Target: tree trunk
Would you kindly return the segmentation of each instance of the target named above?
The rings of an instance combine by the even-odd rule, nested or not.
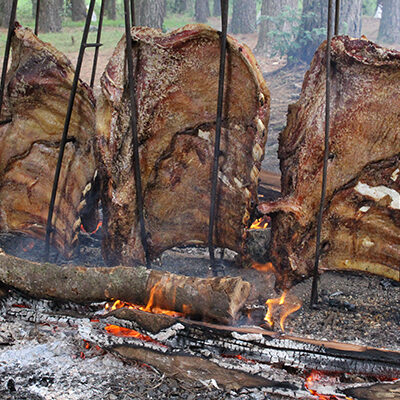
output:
[[[326,37],[326,32],[328,9],[328,2],[317,0],[303,0],[303,9],[299,31],[295,44],[289,52],[289,58],[294,62],[303,61],[309,64],[317,48]]]
[[[256,28],[257,11],[256,10],[256,0],[249,0],[245,1],[239,0],[235,0],[233,3],[233,10],[232,19],[230,27],[230,31],[234,34],[244,34],[251,33],[255,32]]]
[[[112,20],[116,20],[117,16],[116,15],[116,0],[106,0],[105,4],[105,8],[106,14],[108,19]]]
[[[174,11],[179,14],[182,14],[186,12],[188,7],[187,0],[175,0],[174,7]]]
[[[317,48],[326,37],[326,33],[328,9],[328,2],[317,0],[303,0],[303,10],[299,32],[296,42],[289,54],[294,62],[301,60],[307,63],[310,62]],[[346,33],[350,35],[359,36],[361,31],[361,16],[362,0],[341,0],[340,25],[339,33]],[[396,2],[400,5],[399,0]]]
[[[3,27],[8,27],[9,25],[10,14],[11,12],[12,0],[0,0],[0,26]]]
[[[383,0],[382,3],[383,5],[382,16],[380,24],[378,39],[381,43],[382,42],[390,44],[396,43],[400,43],[400,0]]]
[[[272,49],[272,41],[270,37],[269,38],[269,33],[277,29],[283,29],[287,32],[291,32],[292,28],[291,24],[287,23],[282,27],[276,27],[274,23],[266,18],[264,17],[275,17],[282,13],[288,6],[296,10],[298,1],[296,0],[263,0],[261,14],[263,18],[260,23],[260,27],[258,39],[255,51],[257,53],[267,55],[271,55]]]
[[[209,5],[209,1],[207,0],[196,0],[195,7],[195,21],[199,23],[205,23],[210,16]]]
[[[32,0],[32,19],[35,19],[36,11],[37,0]],[[0,8],[0,10],[0,15],[2,12]]]
[[[78,21],[85,20],[86,16],[86,8],[84,0],[71,0],[71,17],[72,21]]]
[[[62,18],[63,4],[63,0],[41,0],[40,6],[39,21],[39,30],[44,33],[51,32],[60,32],[62,29]]]
[[[166,11],[166,0],[136,0],[135,5],[136,25],[141,26],[146,26],[154,28],[162,29],[163,24]]]
[[[343,1],[341,3],[340,17],[340,21],[339,34],[344,34],[355,37],[361,37],[362,10],[362,0],[353,0],[351,1],[347,0]]]
[[[221,16],[221,5],[220,0],[214,0],[213,7],[213,16]]]

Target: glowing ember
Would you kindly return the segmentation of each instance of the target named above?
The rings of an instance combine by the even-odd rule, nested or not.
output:
[[[256,263],[252,264],[252,268],[253,268],[261,272],[271,272],[275,274],[276,273],[276,269],[275,268],[271,262],[269,262],[265,264],[260,264]]]
[[[21,249],[25,252],[29,252],[28,251],[32,250],[35,245],[35,244],[34,240],[30,240],[26,246]]]
[[[306,379],[306,381],[304,385],[307,390],[314,396],[319,400],[354,400],[353,398],[346,396],[328,395],[320,394],[315,390],[311,388],[316,382],[319,382],[326,385],[332,384],[333,377],[326,375],[318,371],[312,371],[310,375]]]
[[[249,359],[244,357],[243,356],[238,354],[239,355],[233,355],[221,354],[222,357],[227,358],[234,358],[247,363],[256,363],[256,361],[254,360]]]
[[[280,326],[282,331],[284,331],[284,324],[287,317],[291,314],[300,309],[302,305],[301,301],[294,296],[291,296],[291,301],[286,301],[287,291],[284,291],[280,298],[269,299],[266,301],[267,311],[266,316],[265,314],[264,320],[268,322],[268,323],[272,328],[274,325],[274,315],[279,308],[280,311]]]
[[[97,225],[97,227],[91,232],[88,234],[92,235],[98,232],[98,231],[102,226],[102,221],[100,221]],[[87,233],[88,233],[83,226],[83,224],[81,224],[80,228],[82,232]]]
[[[251,226],[250,225],[250,229],[266,229],[269,223],[269,218],[264,216],[265,217],[262,217],[253,222]]]
[[[108,325],[103,329],[105,329],[107,333],[111,334],[118,337],[129,338],[133,338],[141,340],[147,342],[158,344],[158,345],[163,347],[167,347],[167,346],[151,338],[150,336],[144,335],[137,331],[132,329],[122,327],[115,325]]]
[[[146,341],[146,338],[152,340],[150,337],[140,334],[138,331],[118,326],[114,325],[107,325],[104,329],[110,334],[111,334],[118,337],[131,337]]]

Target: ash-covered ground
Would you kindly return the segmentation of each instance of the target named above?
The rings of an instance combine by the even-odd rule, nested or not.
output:
[[[167,377],[149,366],[127,362],[91,344],[82,340],[76,327],[35,324],[20,320],[10,321],[1,317],[0,336],[0,400],[105,400],[184,399],[188,400],[201,399],[208,400],[227,399],[284,400],[279,396],[271,396],[258,389],[244,389],[239,392],[222,390],[213,380],[203,381],[185,382],[176,377]]]

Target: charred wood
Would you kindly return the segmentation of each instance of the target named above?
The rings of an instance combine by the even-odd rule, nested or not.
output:
[[[3,317],[13,320],[17,318],[34,323],[74,327],[81,338],[128,360],[140,361],[157,368],[168,376],[179,374],[183,379],[207,381],[229,390],[256,386],[270,393],[279,394],[292,398],[313,398],[305,386],[306,378],[313,369],[328,377],[337,377],[324,390],[322,386],[318,393],[340,397],[355,394],[364,395],[367,400],[375,400],[386,387],[387,393],[396,394],[397,386],[388,382],[400,378],[400,360],[398,352],[375,348],[282,335],[254,327],[235,327],[196,322],[164,315],[155,315],[138,310],[120,309],[100,315],[98,311],[72,304],[58,305],[54,302],[41,300],[34,306],[31,299],[17,299],[14,294],[8,299],[0,302]],[[376,397],[366,397],[374,392]],[[378,379],[381,383],[373,386]],[[110,327],[115,328],[112,335]]]

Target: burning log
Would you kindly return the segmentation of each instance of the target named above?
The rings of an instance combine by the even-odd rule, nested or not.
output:
[[[45,299],[53,299],[78,303],[106,301],[117,299],[141,305],[151,304],[150,308],[159,308],[178,312],[197,318],[224,323],[234,320],[250,293],[250,284],[239,277],[229,278],[197,278],[147,269],[143,267],[129,267],[119,266],[111,268],[93,267],[62,267],[49,263],[37,263],[0,253],[0,282],[23,292],[34,298]]]
[[[45,237],[48,210],[60,144],[74,72],[71,62],[52,46],[41,41],[28,29],[17,25],[12,40],[12,65],[7,73],[5,98],[0,120],[6,122],[0,125],[0,231],[24,233],[37,238]],[[92,143],[94,134],[95,118],[95,102],[91,89],[82,82],[79,82],[69,132],[68,142],[65,148],[64,162],[58,187],[53,225],[54,229],[52,242],[67,258],[71,255],[73,247],[77,240],[77,235],[85,209],[84,198],[90,187],[90,183],[95,173],[95,161]]]
[[[218,32],[204,25],[189,25],[168,34],[149,28],[132,27],[133,47],[133,59],[135,67],[138,118],[137,122],[144,203],[144,210],[150,256],[154,258],[166,249],[183,244],[207,244],[210,203],[211,181],[217,102],[220,40]],[[228,36],[224,109],[222,129],[217,212],[217,230],[214,244],[244,254],[243,237],[257,202],[257,184],[263,156],[269,115],[269,92],[250,50]],[[124,37],[118,45],[102,77],[102,93],[99,99],[97,118],[97,142],[101,176],[104,188],[102,201],[105,213],[104,255],[110,265],[144,263],[144,254],[139,233],[133,166],[132,136],[129,125],[130,111],[125,69],[126,57]]]
[[[327,197],[323,218],[323,226],[321,244],[321,268],[369,272],[400,281],[400,115],[398,111],[400,103],[400,95],[394,82],[398,80],[400,73],[400,53],[394,50],[388,50],[366,40],[343,36],[332,39],[332,70],[330,145],[331,153],[328,166]],[[279,201],[261,204],[258,210],[272,217],[271,261],[279,270],[283,281],[285,276],[289,282],[310,275],[314,263],[316,227],[321,191],[323,163],[325,88],[325,43],[318,49],[306,76],[299,101],[289,107],[288,123],[280,138],[279,156],[281,161],[283,198]]]

